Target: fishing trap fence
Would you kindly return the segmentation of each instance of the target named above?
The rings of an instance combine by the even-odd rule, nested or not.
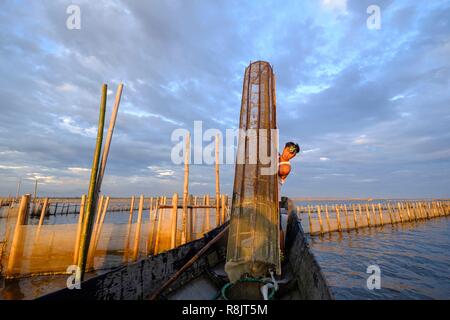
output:
[[[127,216],[126,223],[117,223],[108,220],[108,216],[114,214],[109,207],[115,201],[105,196],[99,197],[90,243],[86,270],[96,272],[102,270],[108,270],[135,261],[143,257],[157,254],[202,237],[207,232],[229,219],[229,196],[210,197],[208,195],[200,197],[189,196],[186,202],[179,198],[158,197],[154,198],[135,197],[127,199],[129,211],[123,214]],[[26,276],[69,273],[68,267],[77,264],[83,214],[79,214],[77,223],[63,224],[45,224],[46,219],[39,219],[39,224],[28,224],[32,210],[30,196],[22,196],[20,207],[4,208],[8,211],[0,221],[0,275],[6,278],[18,278]]]
[[[446,216],[450,215],[450,200],[443,200],[439,201],[410,201],[374,203],[354,203],[349,205],[345,204],[296,206],[297,216],[301,219],[304,230],[311,235],[318,235],[333,232],[339,232],[352,230],[362,228],[381,226],[391,224],[411,222]]]

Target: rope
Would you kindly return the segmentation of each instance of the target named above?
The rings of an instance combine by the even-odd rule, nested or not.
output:
[[[267,282],[267,279],[256,278],[248,277],[249,278],[244,278],[237,281],[240,282],[246,282],[259,283],[264,284],[261,288],[261,293],[262,293],[265,300],[270,300],[274,298],[275,293],[278,289],[278,285],[273,285],[273,283]],[[227,289],[228,289],[234,285],[232,283],[228,283],[224,285],[215,299],[216,299],[221,295],[224,300],[228,300],[226,293]],[[273,272],[271,272],[271,276],[273,280],[276,283],[275,279],[273,277]],[[272,288],[271,292],[269,294],[269,288]]]

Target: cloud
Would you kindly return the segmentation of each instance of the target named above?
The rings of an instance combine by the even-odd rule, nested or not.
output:
[[[277,78],[277,115],[281,146],[286,141],[297,141],[304,151],[294,159],[292,175],[282,193],[292,196],[449,196],[450,136],[448,132],[450,87],[450,5],[448,1],[419,2],[413,6],[405,1],[378,0],[382,16],[382,28],[376,31],[366,29],[367,9],[372,1],[286,1],[281,4],[275,1],[264,0],[256,2],[226,1],[171,2],[113,1],[80,2],[82,21],[80,31],[65,28],[67,0],[40,2],[3,2],[0,26],[0,60],[9,62],[1,64],[0,91],[0,194],[14,194],[18,179],[22,176],[24,190],[33,190],[32,178],[38,176],[47,182],[40,190],[49,195],[79,195],[87,192],[88,180],[96,138],[101,84],[108,83],[107,127],[117,85],[123,81],[124,88],[104,181],[103,192],[119,195],[147,192],[154,194],[182,192],[183,167],[174,165],[170,160],[172,132],[178,128],[192,130],[194,121],[203,121],[205,130],[209,128],[225,129],[238,126],[244,68],[252,61],[260,59],[272,62]],[[214,189],[214,175],[211,166],[192,166],[190,172],[191,192],[204,194]],[[232,193],[234,165],[222,165],[221,184],[225,192]],[[389,174],[404,169],[413,174]],[[360,182],[375,177],[379,181]]]
[[[60,124],[59,122],[60,127],[74,134],[81,135],[89,137],[96,137],[97,132],[97,128],[93,126],[89,128],[85,128],[81,127],[75,123],[75,122],[71,117],[67,116],[62,116],[64,117],[60,117]]]
[[[341,13],[346,13],[347,11],[347,0],[321,0],[321,3],[324,8],[328,9],[335,10]]]

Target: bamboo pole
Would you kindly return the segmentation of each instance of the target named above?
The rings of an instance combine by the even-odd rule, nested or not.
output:
[[[399,212],[400,222],[403,223],[403,218],[401,206],[399,202],[398,201],[397,205]]]
[[[161,208],[163,201],[162,197],[156,197],[156,199],[154,209],[154,214],[153,223],[151,227],[151,236],[149,236],[149,244],[150,252],[152,253],[154,252],[156,236],[158,219],[160,215],[159,211],[163,209]]]
[[[22,196],[20,201],[16,223],[12,242],[6,271],[6,275],[11,275],[14,273],[14,269],[18,256],[21,251],[20,247],[23,246],[23,233],[22,226],[25,222],[30,200],[30,196],[31,195],[27,194]]]
[[[380,225],[378,224],[377,223],[376,215],[375,205],[373,202],[371,205],[372,212],[373,214],[374,226]]]
[[[127,228],[127,232],[125,240],[124,249],[125,247],[123,259],[124,262],[128,262],[129,256],[129,251],[130,237],[132,222],[134,210],[134,206],[135,198],[136,197],[132,196],[131,199],[129,214],[129,216]],[[151,213],[151,207],[150,209],[150,215]]]
[[[34,191],[33,202],[33,214],[35,214],[37,212],[36,207],[37,189],[37,187],[38,181],[39,180],[35,179]]]
[[[356,210],[356,206],[353,204],[352,203],[352,207],[354,222],[354,226],[356,230],[358,227],[358,222]]]
[[[182,224],[181,243],[182,245],[186,243],[187,239],[187,208],[188,194],[189,172],[190,149],[190,136],[189,131],[186,136],[185,149],[185,157],[184,180],[183,203]]]
[[[312,220],[310,207],[308,204],[308,213],[309,229],[309,233],[312,234],[313,230],[312,224]]]
[[[369,209],[369,206],[370,205],[366,204],[366,215],[369,228],[371,225],[371,221]]]
[[[92,267],[94,262],[93,259],[95,256],[95,254],[97,247],[101,234],[102,228],[106,214],[108,207],[110,199],[109,195],[106,199],[105,203],[104,203],[101,215],[101,219],[100,219],[96,234],[94,236],[95,241],[93,242],[92,259]]]
[[[154,249],[153,255],[157,255],[159,251],[159,245],[161,230],[162,225],[162,221],[164,217],[164,209],[161,208],[158,213],[159,213],[158,216],[156,233]],[[164,205],[164,198],[163,200],[162,199]]]
[[[225,217],[226,203],[226,199],[225,195],[222,194],[221,197],[221,222],[224,223],[225,221]]]
[[[171,236],[171,248],[175,248],[176,246],[176,236],[177,226],[178,206],[178,194],[176,193],[173,194],[172,203],[173,206],[172,211],[172,217]]]
[[[40,227],[43,223],[44,219],[47,209],[48,203],[49,203],[49,199],[47,196],[44,201],[44,202],[41,212],[40,216],[39,225]]]
[[[80,272],[80,280],[83,281],[86,266],[89,247],[92,231],[96,203],[98,195],[95,192],[97,179],[98,169],[103,137],[103,132],[106,106],[107,86],[105,83],[102,87],[102,95],[100,107],[100,111],[96,144],[92,165],[86,209],[85,213],[86,217],[83,221],[82,235],[81,239],[79,252],[78,265]]]
[[[205,227],[205,232],[207,232],[209,231],[211,227],[210,226],[210,209],[208,208],[206,208]],[[209,195],[210,194],[206,195],[206,206],[209,206],[210,204],[210,199]]]
[[[221,224],[220,219],[219,213],[220,203],[220,190],[219,169],[219,134],[216,134],[215,141],[215,168],[216,196],[216,227],[220,225]]]
[[[383,219],[383,215],[381,203],[378,203],[379,215],[380,220],[380,224],[383,226],[384,224]]]
[[[140,197],[138,213],[138,218],[136,228],[134,246],[133,255],[132,260],[135,261],[137,260],[139,252],[140,236],[142,217],[144,200],[144,196],[142,194]]]
[[[328,230],[326,231],[330,232],[332,231],[331,229],[330,220],[329,216],[328,205],[325,205],[325,214],[327,226]]]
[[[191,234],[192,234],[191,239],[192,241],[194,239],[193,234],[195,233],[196,236],[197,217],[197,211],[195,208],[191,208],[190,210],[191,214],[191,219],[192,223]],[[192,206],[195,207],[196,205],[196,197],[192,197],[192,194],[190,199],[191,201],[193,200]]]
[[[405,206],[407,211],[408,221],[411,221],[412,220],[412,216],[410,210],[408,201],[407,203],[406,201]]]
[[[188,231],[189,229],[188,236],[188,240],[189,242],[193,240],[194,236],[194,214],[192,205],[193,203],[193,199],[192,195],[189,195],[188,198],[188,207],[189,205],[188,212]]]
[[[427,220],[428,219],[430,218],[429,214],[429,210],[427,209],[429,209],[427,205],[426,204],[425,202],[424,204],[423,204],[426,216]]]
[[[344,213],[346,221],[346,228],[348,232],[350,231],[349,220],[348,216],[347,205],[345,205],[347,204],[343,205],[344,209]]]
[[[414,202],[414,215],[416,216],[416,220],[420,220],[422,218],[421,216],[421,212],[419,207],[418,202]]]
[[[320,205],[315,206],[317,207],[317,211],[319,223],[320,229],[320,234],[323,235],[324,233],[323,227],[321,214]]]
[[[392,209],[390,205],[390,202],[388,202],[388,211],[390,219],[390,223],[392,224],[396,221],[393,220],[393,216]]]
[[[337,231],[342,232],[342,230],[339,211],[338,205],[335,206],[336,214],[338,229],[339,230]]]
[[[421,219],[425,219],[426,216],[424,211],[423,209],[422,202],[418,202],[418,206]]]
[[[135,198],[134,194],[131,198],[130,209],[130,215],[132,215],[134,211]]]
[[[76,236],[74,252],[73,263],[75,265],[77,265],[78,261],[78,257],[81,234],[82,227],[84,214],[85,205],[86,199],[86,195],[83,194],[81,198],[80,209],[79,217],[78,221],[77,232]],[[44,207],[46,206],[46,202],[48,199],[47,197],[44,202]],[[42,214],[41,212],[41,216],[42,218]]]
[[[433,203],[434,216],[437,217],[439,217],[439,214],[438,203],[439,202],[435,201]]]
[[[101,195],[99,200],[98,202],[96,216],[95,222],[93,228],[91,239],[91,240],[96,238],[94,237],[96,236],[99,223],[101,216],[103,206],[104,198],[105,200],[104,195]],[[88,257],[90,254],[91,253],[88,253]]]
[[[109,153],[112,138],[117,116],[119,106],[122,93],[123,85],[124,84],[120,83],[117,89],[115,101],[112,112],[111,116],[108,130],[107,135],[104,146],[99,168],[98,175],[95,187],[95,193],[99,194],[101,191],[101,186],[103,179]]]
[[[440,201],[437,203],[438,207],[439,216],[445,216],[445,211],[442,203]]]

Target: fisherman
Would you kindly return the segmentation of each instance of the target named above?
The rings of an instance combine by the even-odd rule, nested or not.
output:
[[[281,195],[281,187],[285,182],[287,177],[291,171],[291,167],[290,160],[296,156],[296,154],[300,152],[300,148],[299,145],[293,142],[287,142],[284,147],[283,151],[279,157],[278,167],[279,185],[279,199]],[[281,214],[280,217],[280,247],[282,255],[282,259],[284,259],[284,232],[282,228],[281,221]]]

